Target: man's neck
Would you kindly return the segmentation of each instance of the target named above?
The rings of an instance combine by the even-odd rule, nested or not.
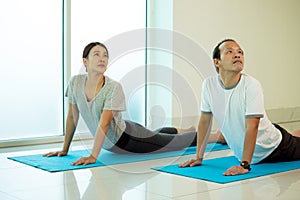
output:
[[[224,87],[225,88],[232,88],[237,85],[241,77],[241,73],[240,72],[238,73],[220,73],[220,78],[222,83]]]

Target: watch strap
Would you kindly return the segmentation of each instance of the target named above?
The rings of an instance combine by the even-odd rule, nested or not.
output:
[[[240,165],[242,167],[245,169],[248,169],[250,172],[251,168],[250,165],[248,161],[242,161]]]

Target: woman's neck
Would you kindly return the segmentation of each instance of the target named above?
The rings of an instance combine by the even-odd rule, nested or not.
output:
[[[104,79],[104,75],[102,74],[95,74],[97,75],[92,74],[88,74],[87,77],[86,84],[90,86],[97,86],[101,81],[102,83]]]
[[[105,81],[105,77],[103,74],[100,76],[89,76],[88,74],[85,84],[85,89],[84,89],[87,101],[90,101],[99,93],[103,86]]]

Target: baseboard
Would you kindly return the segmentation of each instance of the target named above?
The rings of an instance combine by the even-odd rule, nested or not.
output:
[[[64,139],[64,136],[55,136],[51,137],[46,137],[36,138],[18,139],[14,140],[0,141],[0,149],[3,148],[13,147],[24,146],[39,145],[48,144],[59,143],[63,143]],[[81,141],[94,139],[93,138],[91,134],[86,132],[81,132],[83,133],[76,133],[74,136],[73,141]]]
[[[285,124],[299,124],[300,122],[300,107],[289,107],[285,108],[281,108],[271,109],[266,110],[268,117],[272,123]],[[173,118],[171,123],[175,126],[185,128],[192,126],[197,126],[198,120],[199,120],[199,116],[187,116],[189,117],[177,118]],[[218,127],[214,120],[212,127],[213,131],[217,129]]]
[[[287,108],[282,108],[270,109],[266,110],[268,116],[272,123],[282,123],[280,124],[287,123],[300,122],[300,107],[289,107]]]

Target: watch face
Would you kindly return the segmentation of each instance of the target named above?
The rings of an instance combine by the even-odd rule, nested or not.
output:
[[[249,163],[247,161],[243,161],[241,164],[242,167],[246,167],[245,168],[249,166]]]
[[[248,169],[250,172],[251,169],[249,163],[246,161],[242,161],[241,165],[244,169]]]

